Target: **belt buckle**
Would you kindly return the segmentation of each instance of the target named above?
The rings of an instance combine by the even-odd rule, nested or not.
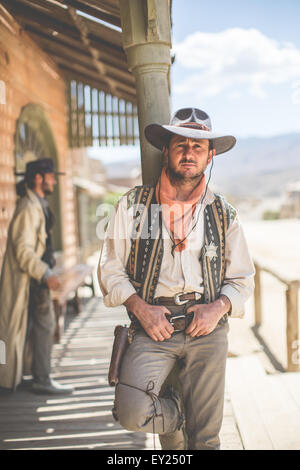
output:
[[[184,331],[185,328],[185,324],[184,327],[184,328],[180,329],[176,329],[175,326],[174,321],[175,321],[179,320],[184,319],[184,323],[186,322],[186,316],[184,315],[176,315],[172,317],[171,317],[169,321],[170,321],[170,323],[174,328],[174,334],[175,332]]]
[[[174,295],[174,301],[176,305],[182,305],[188,302],[189,301],[188,299],[184,300],[180,300],[179,297],[180,296],[187,293],[188,292],[183,292],[175,294]]]

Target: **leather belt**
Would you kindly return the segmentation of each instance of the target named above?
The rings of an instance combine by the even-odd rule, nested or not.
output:
[[[193,317],[194,313],[192,311],[191,313],[185,314],[181,314],[175,315],[177,314],[171,315],[172,316],[166,315],[167,319],[174,328],[174,333],[182,331],[185,331],[193,319]]]
[[[183,292],[175,294],[171,297],[163,297],[165,296],[157,297],[153,300],[155,304],[168,305],[182,305],[192,300],[198,301],[202,298],[202,294],[198,292],[193,292],[185,293],[187,292]]]

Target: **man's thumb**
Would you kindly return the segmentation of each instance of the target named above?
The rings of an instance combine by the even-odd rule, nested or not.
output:
[[[164,309],[164,313],[168,315],[169,315],[173,314],[165,307]]]

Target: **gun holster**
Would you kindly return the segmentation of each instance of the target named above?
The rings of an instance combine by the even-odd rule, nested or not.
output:
[[[129,336],[129,328],[121,325],[116,325],[114,332],[114,340],[109,370],[108,379],[109,385],[113,387],[116,386],[119,380],[119,374],[122,360],[129,343],[128,334]]]

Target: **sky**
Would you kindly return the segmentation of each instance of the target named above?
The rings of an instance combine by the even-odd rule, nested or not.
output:
[[[300,132],[300,0],[211,0],[207,2],[199,0],[173,0],[172,19],[172,52],[176,56],[171,72],[171,109],[174,113],[178,108],[194,106],[204,110],[210,115],[214,131],[228,132],[239,137],[265,137],[290,133]]]

